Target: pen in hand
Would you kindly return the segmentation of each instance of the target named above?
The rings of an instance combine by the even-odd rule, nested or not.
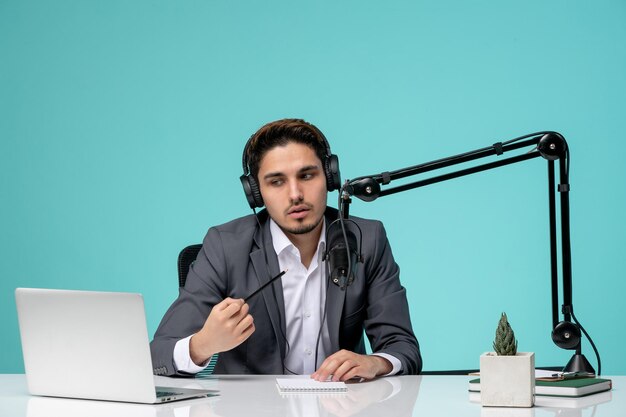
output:
[[[264,284],[260,286],[260,287],[245,298],[244,297],[244,302],[247,303],[249,299],[256,295],[257,294],[267,286],[279,278],[287,272],[287,270],[284,270]]]

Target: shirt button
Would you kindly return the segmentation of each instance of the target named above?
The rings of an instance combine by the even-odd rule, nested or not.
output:
[[[311,313],[307,311],[306,313],[305,311],[305,317],[308,318],[311,316]]]
[[[312,354],[312,350],[308,348],[306,350],[305,348],[305,353],[310,356]]]

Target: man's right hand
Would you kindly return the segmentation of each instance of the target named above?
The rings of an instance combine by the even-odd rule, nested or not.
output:
[[[189,347],[191,359],[196,365],[201,366],[214,354],[230,350],[234,348],[245,341],[255,330],[252,316],[248,314],[249,306],[241,299],[226,298],[221,302],[214,306],[202,329],[193,336],[190,341]]]

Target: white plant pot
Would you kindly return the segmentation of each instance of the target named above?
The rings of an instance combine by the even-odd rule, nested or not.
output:
[[[532,407],[534,403],[535,379],[535,358],[533,352],[519,352],[514,356],[499,356],[494,352],[487,352],[480,356],[480,378],[481,400],[482,406],[506,407]]]

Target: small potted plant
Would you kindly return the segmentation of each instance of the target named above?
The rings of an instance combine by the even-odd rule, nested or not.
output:
[[[494,352],[487,352],[480,356],[480,376],[481,402],[482,406],[511,407],[532,407],[534,403],[535,378],[534,371],[535,365],[533,352],[517,352],[518,344],[505,312],[502,314],[496,330],[496,335],[493,344]]]

